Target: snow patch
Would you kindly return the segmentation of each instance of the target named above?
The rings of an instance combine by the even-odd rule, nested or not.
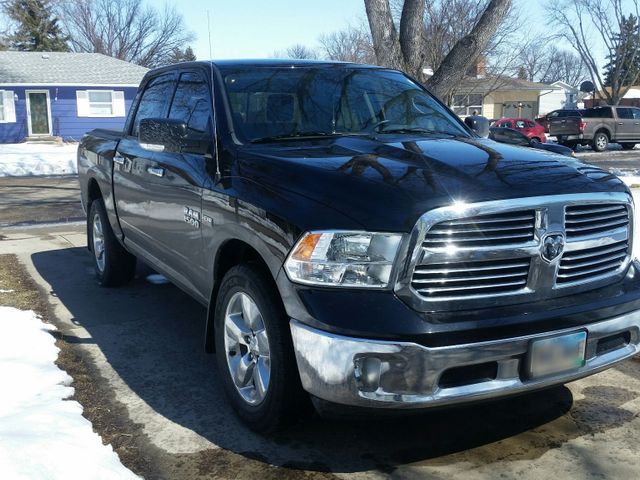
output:
[[[71,385],[71,377],[55,365],[59,350],[51,333],[56,328],[44,323],[31,311],[23,311],[10,307],[0,306],[0,376],[3,386],[0,398],[0,477],[13,480],[119,480],[139,478],[124,467],[110,445],[103,445],[100,437],[93,432],[91,423],[82,416],[82,406],[76,401],[66,400],[75,392]]]
[[[48,144],[20,143],[22,144],[0,144],[0,177],[7,176],[56,175],[67,174],[77,174],[76,154],[77,150],[77,144],[66,144],[62,145]]]
[[[0,294],[5,293],[12,293],[15,291],[12,289],[0,289]]]

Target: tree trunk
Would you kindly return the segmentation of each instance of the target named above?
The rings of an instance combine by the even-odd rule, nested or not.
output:
[[[457,42],[445,58],[439,68],[427,82],[427,86],[433,94],[443,99],[449,95],[454,87],[460,83],[468,70],[478,58],[491,39],[506,16],[512,4],[512,0],[491,0],[481,17],[470,33]]]
[[[394,24],[388,0],[365,0],[365,6],[371,32],[375,52],[378,64],[392,68],[405,69],[404,60],[398,39],[398,35]]]
[[[403,6],[400,24],[400,45],[407,71],[411,74],[421,79],[423,76],[422,69],[428,66],[424,64],[423,35],[425,28],[424,24],[425,4],[425,0],[405,0]]]

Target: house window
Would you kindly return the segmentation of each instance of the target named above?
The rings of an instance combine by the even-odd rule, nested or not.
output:
[[[16,123],[15,107],[14,92],[7,90],[0,90],[0,123]]]
[[[474,115],[472,114],[482,115],[482,110],[483,98],[482,94],[458,94],[453,96],[453,104],[452,108],[457,115],[463,116]]]
[[[89,114],[92,116],[112,116],[114,111],[113,104],[113,92],[109,91],[88,91],[89,109]]]
[[[125,100],[123,91],[103,90],[76,90],[78,117],[125,117]]]

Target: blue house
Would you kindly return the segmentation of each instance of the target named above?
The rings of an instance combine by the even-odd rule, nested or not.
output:
[[[147,69],[137,65],[96,53],[32,52],[0,51],[0,143],[15,143],[30,139],[48,137],[60,137],[68,141],[78,140],[88,131],[95,128],[119,129],[123,127],[127,113],[136,93],[137,88]]]

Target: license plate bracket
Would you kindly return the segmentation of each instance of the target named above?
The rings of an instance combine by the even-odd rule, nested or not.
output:
[[[585,330],[533,340],[530,345],[529,356],[529,374],[530,378],[539,378],[575,370],[585,365],[585,357],[587,334]]]

